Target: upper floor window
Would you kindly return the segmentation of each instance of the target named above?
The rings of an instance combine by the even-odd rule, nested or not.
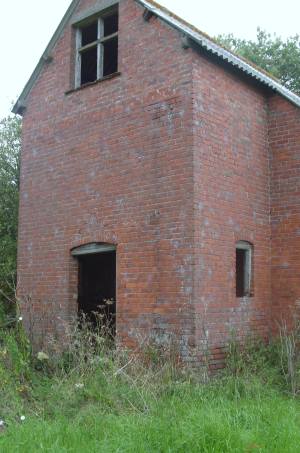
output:
[[[75,82],[76,88],[89,83],[94,82],[104,77],[112,74],[118,72],[118,9],[113,9],[106,13],[85,23],[77,28],[76,35],[76,75]]]
[[[236,296],[239,297],[251,296],[253,293],[253,287],[252,289],[253,281],[253,246],[249,242],[243,241],[239,241],[236,245]]]

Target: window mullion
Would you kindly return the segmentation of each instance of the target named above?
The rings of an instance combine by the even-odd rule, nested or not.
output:
[[[98,39],[99,41],[97,45],[97,79],[101,79],[103,76],[103,68],[104,52],[104,48],[100,40],[103,38],[104,34],[104,23],[101,17],[98,20]]]
[[[101,42],[104,43],[116,37],[118,37],[118,32],[116,32],[108,36],[102,37]]]
[[[82,53],[94,47],[96,47],[99,41],[97,39],[97,41],[90,43],[80,48],[79,51],[80,52]]]
[[[76,88],[80,87],[81,83],[81,54],[79,50],[81,48],[82,44],[82,31],[79,29],[77,29],[76,32],[76,52],[75,71],[75,88]]]

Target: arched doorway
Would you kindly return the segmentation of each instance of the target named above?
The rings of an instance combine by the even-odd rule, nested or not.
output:
[[[72,250],[72,255],[78,259],[78,312],[86,315],[91,322],[95,323],[101,321],[114,335],[116,330],[116,246],[110,244],[98,243],[94,243],[81,246]]]

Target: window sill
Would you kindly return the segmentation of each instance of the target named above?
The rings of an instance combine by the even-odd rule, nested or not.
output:
[[[118,72],[111,74],[104,77],[93,82],[87,83],[77,88],[72,89],[65,92],[65,95],[68,95],[75,92],[80,91],[82,90],[106,81],[121,76],[121,72]]]

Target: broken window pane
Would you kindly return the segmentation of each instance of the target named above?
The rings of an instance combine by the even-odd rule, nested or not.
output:
[[[104,37],[108,36],[117,32],[118,30],[118,13],[116,13],[114,14],[104,18],[103,20],[104,24]]]
[[[92,82],[97,80],[97,48],[96,46],[82,53],[81,58],[81,83],[82,85],[87,83]]]
[[[107,41],[103,44],[104,50],[103,73],[103,77],[114,73],[117,72],[118,68],[118,37],[117,37]]]
[[[91,24],[86,27],[82,28],[82,44],[80,45],[84,46],[93,42],[97,40],[98,36],[98,22],[96,22]]]

